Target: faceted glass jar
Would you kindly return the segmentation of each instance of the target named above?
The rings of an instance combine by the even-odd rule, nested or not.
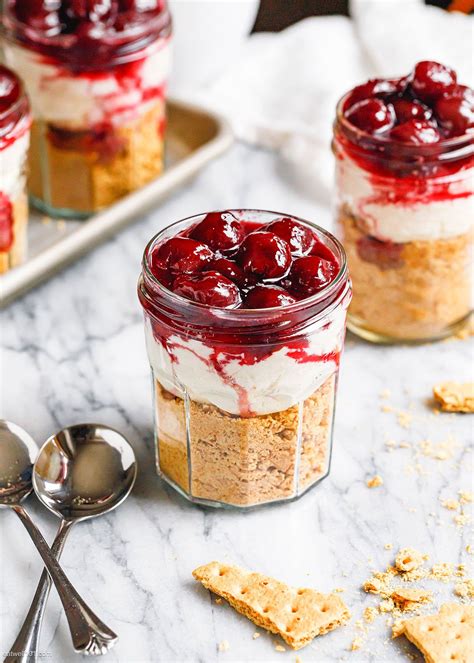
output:
[[[473,283],[472,250],[474,215],[474,133],[427,145],[396,144],[387,137],[368,134],[350,124],[342,114],[347,96],[339,102],[334,129],[333,150],[336,157],[337,232],[346,249],[354,294],[348,317],[348,328],[363,338],[375,342],[423,342],[449,336],[465,325],[472,310],[472,287]]]
[[[26,188],[26,172],[27,158],[30,136],[31,117],[27,97],[22,90],[19,97],[11,107],[0,113],[0,274],[20,264],[26,259],[27,250],[28,202]]]
[[[35,32],[17,20],[7,6],[3,21],[5,61],[24,81],[32,104],[33,120],[31,139],[29,189],[31,200],[42,212],[57,217],[83,218],[114,203],[125,195],[147,184],[162,172],[164,157],[165,97],[170,61],[171,20],[166,7],[137,32],[133,30],[106,34],[96,39],[74,34],[61,34],[53,36]]]
[[[155,236],[145,250],[138,292],[144,311],[146,340],[153,381],[157,471],[162,477],[189,500],[205,505],[242,508],[297,498],[328,475],[330,463],[334,412],[340,358],[344,344],[346,312],[351,295],[344,251],[339,242],[327,231],[297,219],[313,229],[321,242],[330,248],[338,260],[339,271],[334,281],[318,293],[307,299],[284,307],[254,310],[213,308],[187,300],[166,289],[150,271],[150,258],[155,246],[204,219],[202,214],[174,224]],[[267,223],[279,215],[272,212],[231,210],[239,220]]]

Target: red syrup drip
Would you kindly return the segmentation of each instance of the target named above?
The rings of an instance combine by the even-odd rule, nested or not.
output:
[[[9,251],[13,243],[14,238],[13,229],[13,206],[8,196],[0,191],[0,251],[5,252]]]

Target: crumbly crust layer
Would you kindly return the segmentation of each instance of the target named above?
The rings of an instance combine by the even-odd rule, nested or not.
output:
[[[74,210],[80,212],[89,212],[98,210],[112,204],[125,195],[147,184],[163,171],[163,139],[160,128],[164,123],[164,102],[160,100],[155,103],[142,115],[134,121],[116,128],[114,135],[115,146],[112,154],[108,156],[101,153],[92,147],[87,150],[74,145],[74,139],[70,139],[67,146],[56,146],[48,134],[48,125],[40,121],[33,122],[31,137],[29,187],[32,194],[52,207]]]
[[[349,317],[356,325],[380,335],[401,340],[428,339],[440,336],[467,316],[471,308],[471,284],[470,255],[473,239],[472,232],[452,238],[429,241],[419,241],[396,244],[397,255],[393,265],[365,260],[361,255],[358,246],[366,237],[363,219],[358,219],[343,207],[339,213],[338,224],[341,238],[346,250],[353,287],[353,299],[349,309]]]
[[[7,272],[8,270],[21,264],[26,259],[27,249],[28,202],[26,192],[22,192],[13,203],[13,241],[12,245],[8,251],[0,251],[0,274]]]
[[[228,414],[211,405],[189,401],[189,431],[190,455],[188,459],[185,401],[167,391],[156,380],[155,389],[157,425],[158,469],[194,498],[241,506],[249,506],[294,497],[327,474],[329,463],[336,376],[332,375],[305,401],[281,412],[246,418]]]

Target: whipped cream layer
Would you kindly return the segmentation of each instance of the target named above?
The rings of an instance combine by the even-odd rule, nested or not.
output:
[[[170,67],[170,38],[162,38],[142,51],[139,59],[131,65],[120,66],[104,71],[74,73],[65,68],[47,61],[41,54],[9,43],[5,43],[5,62],[24,80],[30,100],[34,118],[43,120],[56,126],[70,130],[87,128],[105,121],[117,124],[122,124],[132,120],[156,100],[156,94],[152,94],[157,87],[164,90]]]
[[[342,307],[334,312],[329,322],[325,319],[323,327],[308,331],[307,344],[303,352],[291,345],[277,347],[263,358],[251,364],[241,361],[234,354],[229,355],[199,341],[172,335],[164,344],[154,336],[150,322],[146,320],[146,341],[149,360],[155,377],[167,391],[183,398],[185,389],[192,400],[202,403],[209,403],[228,413],[236,415],[261,415],[282,411],[304,400],[313,394],[331,374],[337,370],[339,354],[343,347],[345,319],[346,312]]]
[[[24,176],[27,153],[29,145],[29,133],[28,131],[13,141],[8,143],[3,149],[0,149],[0,192],[5,194],[14,201],[23,189],[25,184]]]
[[[425,189],[421,195],[415,194],[391,199],[390,180],[385,177],[383,187],[378,183],[381,179],[361,168],[347,155],[339,155],[337,162],[337,180],[340,202],[363,223],[365,232],[383,241],[390,241],[398,243],[437,240],[453,237],[468,233],[473,226],[474,184],[474,168],[465,169],[445,178],[426,178]],[[445,190],[445,196],[436,195],[441,186]],[[394,180],[393,189],[394,191],[402,180]]]

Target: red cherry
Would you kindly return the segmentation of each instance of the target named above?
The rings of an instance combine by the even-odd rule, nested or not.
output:
[[[229,212],[211,212],[193,229],[189,236],[197,240],[204,242],[214,250],[224,254],[236,250],[242,241],[244,236],[243,228],[235,216]]]
[[[254,275],[263,279],[276,279],[281,278],[287,273],[291,263],[291,253],[289,245],[282,239],[273,233],[264,231],[258,231],[249,234],[244,240],[240,248],[237,258],[238,264],[242,267],[246,274]]]
[[[60,32],[59,10],[61,5],[61,0],[21,0],[15,3],[14,9],[16,17],[19,21],[39,31],[43,31],[50,35]]]
[[[205,305],[223,308],[237,308],[241,303],[241,296],[238,287],[231,281],[221,274],[215,271],[207,271],[200,274],[190,275],[181,275],[176,278],[173,287],[174,292],[188,299]]]
[[[287,217],[283,217],[273,221],[265,227],[265,230],[273,233],[288,243],[290,247],[292,254],[296,256],[302,256],[308,254],[312,249],[316,243],[316,237],[313,231],[309,228]]]
[[[432,116],[432,111],[430,108],[419,102],[403,98],[398,98],[391,102],[395,111],[397,122],[401,124],[412,119],[425,120],[429,120]]]
[[[312,255],[318,256],[324,259],[337,265],[337,260],[333,252],[324,244],[321,241],[317,240],[316,243],[311,252],[311,256]]]
[[[235,261],[225,258],[217,258],[210,263],[210,269],[219,272],[227,278],[235,283],[240,287],[247,287],[253,284],[249,282],[249,278],[243,271]]]
[[[12,204],[8,196],[0,191],[0,251],[8,251],[12,245],[13,239],[13,209]]]
[[[357,102],[366,99],[373,97],[387,97],[394,94],[403,92],[406,87],[407,82],[406,78],[402,78],[393,80],[387,79],[372,79],[363,84],[355,87],[348,98],[346,104],[346,108],[349,108]]]
[[[258,285],[251,289],[244,302],[244,308],[249,309],[259,309],[286,306],[295,303],[296,299],[289,294],[286,290],[276,285]]]
[[[390,134],[392,139],[403,143],[419,145],[437,143],[440,139],[440,135],[437,129],[433,125],[426,121],[413,120],[408,121],[393,128]]]
[[[192,273],[201,271],[207,267],[213,258],[213,252],[204,244],[185,237],[174,237],[167,241],[154,251],[151,257],[151,267],[153,274],[160,269],[167,269],[175,272]]]
[[[346,116],[347,120],[360,129],[372,133],[378,133],[390,129],[394,124],[395,117],[393,107],[389,104],[385,104],[381,99],[375,98],[361,100],[355,104],[347,111]]]
[[[318,256],[308,256],[298,259],[294,262],[288,278],[291,285],[291,289],[297,293],[305,297],[311,296],[319,291],[331,282],[334,278],[337,272],[337,265]]]
[[[82,21],[86,21],[92,23],[100,23],[107,22],[115,18],[117,11],[117,4],[116,0],[70,0],[70,11],[73,17]]]
[[[452,95],[449,92],[443,95],[436,101],[435,108],[435,114],[441,126],[445,129],[453,136],[463,135],[470,129],[474,128],[474,98],[470,89],[466,87],[466,92],[462,91],[453,91]]]
[[[432,102],[451,86],[456,83],[457,78],[455,72],[448,67],[433,61],[422,61],[417,63],[413,71],[411,83],[411,88],[415,96],[425,102]]]
[[[5,67],[0,64],[0,112],[7,110],[17,101],[20,95],[20,85],[18,79],[15,74]]]

